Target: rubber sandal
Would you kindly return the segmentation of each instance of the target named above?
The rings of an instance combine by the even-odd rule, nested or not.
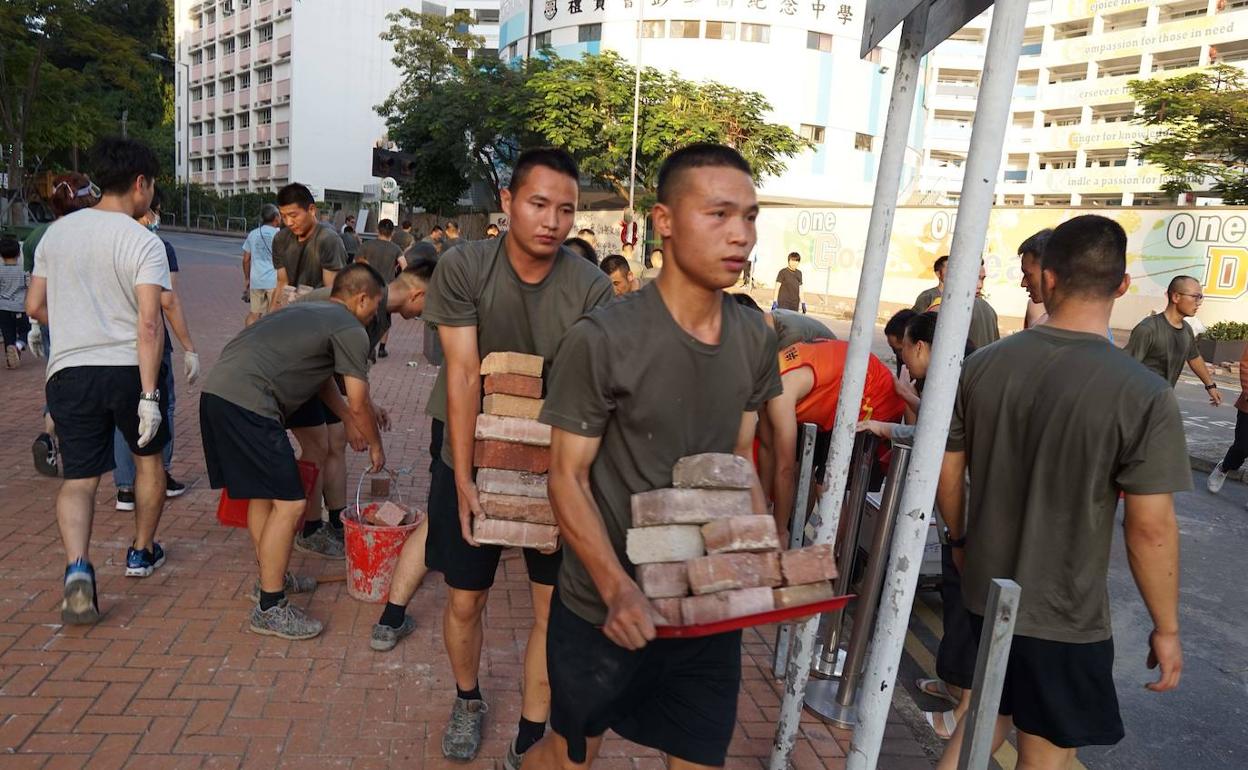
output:
[[[940,712],[924,712],[924,717],[927,722],[933,729],[938,738],[946,741],[950,739],[957,727],[958,721],[955,716],[953,711],[944,711]]]
[[[915,684],[917,688],[921,693],[947,701],[956,706],[960,699],[953,696],[948,689],[947,685],[941,679],[933,679],[921,678],[916,680]]]

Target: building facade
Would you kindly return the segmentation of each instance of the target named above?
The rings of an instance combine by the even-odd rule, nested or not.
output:
[[[1197,71],[1214,62],[1241,64],[1248,61],[1248,0],[1036,0],[1031,3],[996,193],[998,205],[1156,205],[1174,202],[1174,196],[1160,191],[1167,178],[1159,167],[1139,162],[1131,148],[1156,130],[1131,123],[1136,108],[1126,85],[1133,79],[1165,78]],[[934,50],[928,57],[923,163],[915,203],[944,204],[956,202],[961,186],[991,14],[990,10]],[[1189,180],[1197,190],[1206,187],[1203,180]]]
[[[294,180],[309,185],[318,198],[348,206],[358,202],[366,186],[377,183],[371,175],[371,149],[385,137],[385,121],[373,108],[384,101],[400,82],[391,44],[378,38],[389,26],[388,14],[413,5],[425,13],[447,13],[462,8],[472,11],[477,22],[470,30],[484,37],[485,52],[497,49],[497,0],[461,0],[452,6],[397,0],[175,0],[175,37],[177,56],[176,104],[179,148],[178,176],[224,193],[275,190]]]
[[[774,203],[869,203],[872,197],[899,37],[896,32],[864,60],[859,57],[864,0],[575,0],[501,0],[500,55],[506,62],[537,54],[547,48],[565,59],[611,49],[630,62],[674,72],[693,80],[711,80],[763,94],[771,106],[770,120],[785,124],[814,143],[815,148],[788,160],[784,174],[760,181],[760,199]],[[915,181],[921,156],[923,119],[916,119],[908,143],[906,184]]]

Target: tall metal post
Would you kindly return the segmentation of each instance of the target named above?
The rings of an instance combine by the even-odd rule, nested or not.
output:
[[[635,76],[633,106],[628,213],[630,217],[635,218],[635,194],[638,138],[639,128],[639,114],[642,62],[642,27],[644,20],[645,0],[636,0],[638,8],[638,17],[636,35]]]
[[[896,72],[894,76],[865,250],[826,475],[827,487],[819,505],[819,526],[813,542],[822,544],[834,541],[845,490],[879,302],[919,76],[921,52],[927,26],[928,2],[922,2],[903,22]],[[779,720],[769,764],[770,770],[786,770],[794,746],[810,671],[818,621],[817,617],[803,622],[794,637]]]
[[[978,272],[992,203],[1026,18],[1028,0],[1001,0],[994,8],[949,264],[913,450],[887,570],[879,614],[861,690],[857,724],[847,761],[847,770],[875,770],[915,593],[936,487],[955,398],[978,278]]]
[[[971,703],[969,707],[959,755],[958,770],[987,770],[990,762],[998,717],[998,708],[1001,698],[1022,589],[1015,581],[1006,579],[993,579],[990,583],[984,616],[985,620],[979,641]]]

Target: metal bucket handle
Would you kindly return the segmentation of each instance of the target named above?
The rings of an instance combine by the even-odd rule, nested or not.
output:
[[[399,474],[407,470],[399,471],[388,468],[375,473],[366,469],[361,473],[357,487],[355,499],[355,510],[357,515],[360,515],[362,486],[366,477],[386,475],[392,480],[391,495],[387,497],[388,500],[392,496],[396,497],[399,504],[406,506],[405,500],[398,483]]]

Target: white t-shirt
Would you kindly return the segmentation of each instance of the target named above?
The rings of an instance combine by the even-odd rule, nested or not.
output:
[[[171,290],[166,252],[160,239],[133,219],[121,213],[84,209],[59,219],[48,228],[35,252],[33,276],[46,278],[49,325],[55,338],[46,374],[49,379],[63,368],[86,366],[138,366],[137,339],[139,309],[135,286],[148,284]]]

